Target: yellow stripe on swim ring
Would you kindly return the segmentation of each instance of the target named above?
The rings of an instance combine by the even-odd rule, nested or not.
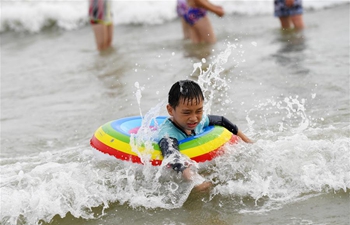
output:
[[[95,132],[95,136],[99,141],[108,146],[129,155],[138,156],[138,154],[132,150],[131,146],[129,142],[130,142],[130,138],[131,137],[127,138],[129,140],[127,143],[125,138],[124,137],[122,141],[108,134],[104,131],[103,126],[102,126]],[[155,147],[151,150],[147,150],[143,147],[139,147],[138,150],[141,154],[145,153],[149,153],[151,154],[151,158],[152,160],[156,159],[160,160],[163,159],[161,151],[154,149]],[[118,135],[119,137],[122,135]],[[113,133],[116,134],[117,132]],[[156,145],[155,142],[154,145]]]

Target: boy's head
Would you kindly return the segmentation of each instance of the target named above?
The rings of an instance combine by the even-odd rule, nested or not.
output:
[[[169,92],[167,110],[170,116],[172,116],[171,120],[179,127],[188,134],[191,134],[191,131],[195,129],[197,125],[201,122],[203,114],[203,109],[204,97],[201,89],[199,85],[193,81],[187,80],[183,80],[175,83],[171,88]]]
[[[200,86],[195,82],[190,80],[182,80],[177,82],[171,87],[171,88],[168,95],[168,104],[175,109],[179,104],[181,100],[184,103],[197,104],[202,101],[204,101],[204,96]]]

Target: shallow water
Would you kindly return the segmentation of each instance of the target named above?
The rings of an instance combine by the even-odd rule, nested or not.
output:
[[[281,33],[278,28],[278,21],[269,15],[229,15],[221,19],[211,16],[219,42],[214,45],[193,45],[181,39],[179,20],[157,25],[116,25],[115,30],[114,49],[101,54],[96,52],[91,29],[87,27],[71,31],[63,31],[53,27],[36,34],[8,32],[1,34],[1,224],[35,224],[45,220],[48,224],[285,224],[348,224],[350,176],[349,151],[349,7],[346,5],[308,12],[304,16],[307,27],[302,33]],[[105,122],[127,116],[145,114],[164,100],[171,85],[177,80],[188,78],[203,82],[209,79],[198,69],[194,70],[200,62],[202,71],[212,72],[210,77],[220,88],[205,87],[206,93],[212,91],[216,97],[207,104],[209,113],[223,114],[235,123],[249,136],[257,142],[253,145],[240,144],[227,147],[227,154],[208,163],[198,165],[201,173],[216,184],[209,193],[190,193],[191,184],[185,183],[177,176],[153,167],[129,164],[109,157],[103,158],[89,146],[89,140],[96,129]],[[136,98],[136,91],[141,91],[141,99]],[[167,115],[162,106],[160,114]],[[222,69],[219,74],[214,68]]]

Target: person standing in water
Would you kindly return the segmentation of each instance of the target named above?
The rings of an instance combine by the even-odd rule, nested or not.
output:
[[[186,23],[190,25],[190,38],[193,43],[209,43],[211,44],[216,42],[216,37],[209,19],[207,15],[207,11],[210,11],[221,17],[224,15],[224,11],[222,7],[215,5],[211,3],[207,0],[187,0],[188,10],[184,15],[184,19]]]
[[[302,30],[304,27],[303,17],[302,15],[303,13],[302,0],[275,0],[274,3],[274,15],[279,18],[281,25],[282,29],[287,30],[293,28],[297,30]]]
[[[99,51],[102,51],[107,49],[111,46],[113,38],[113,25],[111,9],[111,1],[109,0],[89,0],[89,15],[90,23],[94,32],[96,44]]]
[[[170,117],[161,124],[157,137],[162,154],[165,160],[169,160],[168,166],[177,172],[181,172],[186,181],[195,181],[195,178],[199,178],[200,182],[198,184],[198,179],[196,180],[195,189],[199,191],[203,191],[211,187],[212,183],[206,180],[198,174],[193,172],[190,168],[191,162],[184,160],[184,156],[179,152],[179,141],[200,134],[205,127],[215,125],[225,127],[227,130],[236,135],[242,140],[247,143],[253,143],[238,127],[223,116],[213,115],[203,115],[203,110],[204,96],[200,87],[196,82],[189,80],[183,80],[175,83],[171,88],[168,95],[168,104],[166,107]]]

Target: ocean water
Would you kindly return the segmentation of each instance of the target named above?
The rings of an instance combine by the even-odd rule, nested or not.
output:
[[[227,13],[222,19],[209,14],[218,39],[215,45],[194,45],[182,39],[180,23],[175,12],[175,1],[113,1],[115,27],[113,49],[102,53],[97,53],[92,31],[87,22],[87,1],[1,1],[0,31],[1,43],[1,129],[0,175],[1,212],[0,224],[128,224],[195,225],[201,224],[244,225],[302,225],[348,225],[350,220],[350,155],[349,146],[350,110],[349,1],[304,1],[306,30],[299,32],[280,32],[278,19],[274,18],[272,1],[213,1],[224,6]],[[102,154],[90,147],[89,141],[96,129],[106,122],[128,116],[141,115],[166,115],[165,104],[168,90],[175,81],[186,78],[196,80],[202,85],[207,97],[206,112],[225,115],[256,142],[251,145],[241,143],[226,147],[226,153],[212,161],[197,165],[199,172],[215,184],[207,194],[190,191],[194,184],[184,182],[180,176],[162,168],[128,163]]]

